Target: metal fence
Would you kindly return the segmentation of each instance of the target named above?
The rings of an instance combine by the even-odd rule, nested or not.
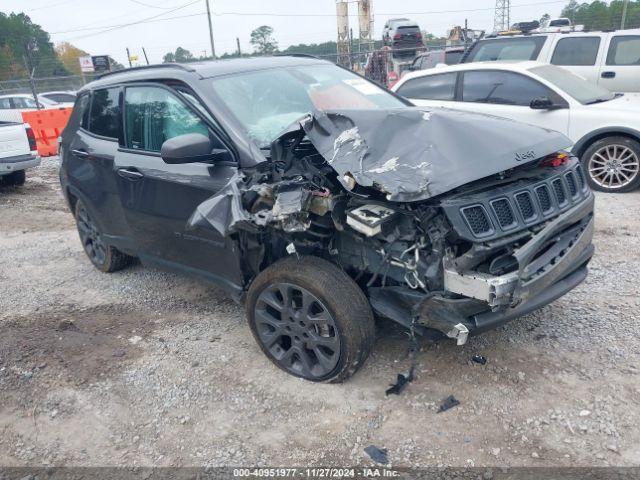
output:
[[[97,74],[87,74],[85,75],[64,76],[39,78],[32,79],[35,85],[36,92],[59,91],[74,91],[79,89],[85,84],[97,77]],[[22,79],[18,80],[6,80],[0,81],[0,95],[22,93],[31,94],[32,90],[29,79]]]

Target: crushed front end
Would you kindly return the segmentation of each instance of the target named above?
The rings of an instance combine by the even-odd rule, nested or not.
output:
[[[586,266],[593,254],[593,197],[577,160],[560,151],[568,140],[560,134],[491,117],[482,117],[483,123],[454,112],[426,112],[414,108],[359,116],[355,113],[311,116],[282,134],[272,145],[268,161],[233,178],[219,194],[200,205],[189,222],[193,226],[208,226],[235,240],[242,262],[247,286],[266,267],[287,255],[314,255],[336,263],[360,285],[375,312],[433,338],[451,337],[462,345],[469,337],[546,305],[578,285],[586,277]],[[523,164],[518,153],[523,145],[531,158]],[[472,126],[476,134],[457,141]]]

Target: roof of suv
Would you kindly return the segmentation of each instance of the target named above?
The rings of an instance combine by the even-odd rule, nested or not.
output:
[[[214,60],[184,64],[173,63],[161,64],[125,69],[107,73],[87,85],[81,90],[85,90],[122,82],[152,80],[160,78],[167,79],[185,79],[194,76],[198,79],[210,78],[232,74],[277,68],[325,64],[333,65],[332,62],[309,56],[298,55],[253,57],[236,59]]]

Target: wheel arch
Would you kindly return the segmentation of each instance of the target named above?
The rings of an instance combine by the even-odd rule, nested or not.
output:
[[[640,142],[640,131],[627,127],[605,127],[593,131],[584,136],[575,143],[571,151],[575,155],[580,159],[584,153],[593,143],[606,137],[617,136],[626,137],[636,141]]]

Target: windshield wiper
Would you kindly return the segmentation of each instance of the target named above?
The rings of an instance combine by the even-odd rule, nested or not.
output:
[[[600,103],[606,102],[611,100],[616,97],[611,97],[613,98],[599,98],[592,101],[586,103],[586,105],[588,105]]]

